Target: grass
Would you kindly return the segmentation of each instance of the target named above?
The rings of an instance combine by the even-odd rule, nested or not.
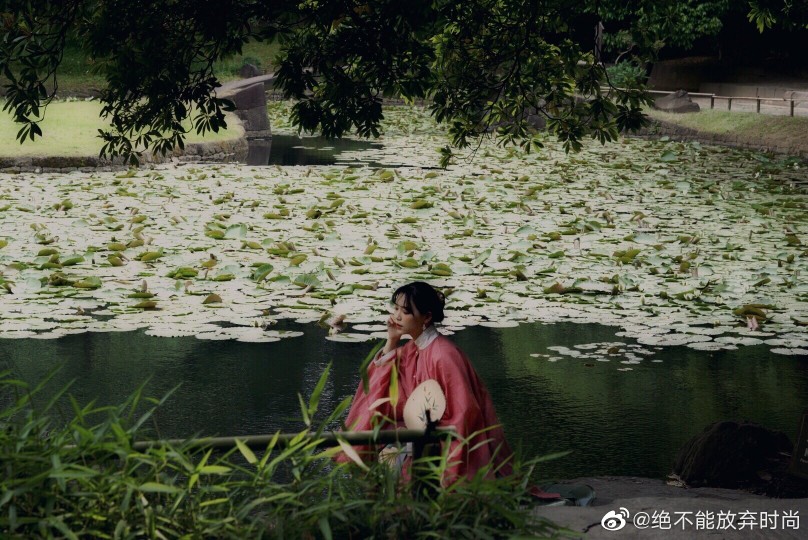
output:
[[[71,101],[69,102],[54,102],[47,109],[45,118],[41,125],[44,136],[33,141],[27,140],[22,146],[15,138],[20,126],[14,123],[12,117],[5,113],[0,113],[0,156],[61,156],[72,157],[93,156],[98,154],[103,143],[98,136],[98,130],[109,127],[100,116],[101,104],[95,101]],[[242,134],[242,128],[231,122],[232,127],[228,130],[217,133],[209,133],[202,137],[193,132],[189,133],[186,142],[215,141],[235,138]]]
[[[646,113],[653,119],[693,129],[702,132],[712,134],[731,134],[761,140],[775,140],[784,145],[793,146],[804,144],[805,135],[808,131],[808,118],[804,117],[777,116],[753,113],[710,110],[704,110],[696,114],[680,114],[670,113],[654,110],[647,110]]]
[[[57,73],[58,79],[58,96],[85,96],[96,95],[105,84],[104,77],[94,72],[94,62],[75,44],[68,44],[65,50],[61,65]],[[218,62],[214,66],[214,72],[221,81],[226,81],[239,78],[239,71],[246,62],[255,65],[263,72],[273,72],[274,58],[279,49],[279,45],[259,42],[249,42],[243,48],[242,53]]]

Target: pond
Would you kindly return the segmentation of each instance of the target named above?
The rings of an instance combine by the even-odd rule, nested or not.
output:
[[[615,334],[615,329],[598,324],[530,324],[509,328],[475,327],[458,332],[450,337],[467,352],[489,388],[510,441],[530,457],[572,449],[571,455],[541,465],[543,478],[569,478],[588,475],[635,475],[661,478],[670,472],[676,449],[713,421],[745,418],[786,433],[794,440],[801,410],[808,401],[808,378],[803,359],[776,357],[760,346],[710,353],[679,347],[647,347]],[[80,334],[53,340],[0,340],[0,362],[34,383],[57,366],[62,366],[50,386],[55,389],[74,379],[72,391],[82,403],[97,398],[102,403],[119,403],[147,378],[146,394],[159,397],[180,385],[157,415],[158,432],[164,437],[259,434],[302,429],[296,392],[308,395],[327,363],[332,362],[331,376],[321,401],[321,410],[328,411],[357,388],[358,366],[371,344],[325,341],[326,331],[315,325],[279,323],[281,329],[302,331],[304,335],[267,344],[199,340],[193,337],[157,338],[138,332]]]
[[[78,376],[76,391],[86,399],[118,400],[151,374],[150,392],[158,396],[180,382],[184,384],[160,418],[161,435],[256,433],[294,425],[296,391],[309,392],[328,360],[335,364],[326,406],[355,389],[357,363],[380,333],[390,291],[406,281],[426,280],[448,293],[445,328],[469,352],[493,393],[509,435],[535,454],[572,449],[575,454],[546,466],[548,477],[587,474],[666,474],[676,447],[713,420],[745,417],[794,436],[797,414],[808,402],[802,365],[808,358],[808,168],[803,160],[687,143],[625,139],[611,145],[589,144],[572,156],[551,140],[541,152],[528,154],[486,142],[457,157],[446,170],[434,168],[447,137],[421,108],[388,109],[380,143],[346,141],[331,165],[176,165],[114,173],[0,174],[0,357],[33,380],[64,358],[63,380]],[[317,160],[311,141],[289,139],[292,159]],[[286,104],[271,104],[273,130],[283,141]],[[313,323],[344,318],[350,329],[328,336]]]
[[[383,148],[380,144],[367,141],[346,138],[340,139],[329,139],[322,137],[305,137],[279,134],[267,139],[250,139],[249,148],[245,163],[249,165],[278,165],[282,166],[305,165],[364,165],[375,166],[374,161],[363,161],[354,153]]]

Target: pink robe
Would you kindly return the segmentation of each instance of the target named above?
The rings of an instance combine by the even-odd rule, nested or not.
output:
[[[420,352],[413,340],[398,348],[399,398],[395,414],[389,401],[379,404],[371,411],[370,406],[378,401],[388,397],[392,366],[396,358],[379,364],[380,354],[368,367],[369,393],[366,395],[360,382],[346,422],[349,430],[373,430],[371,418],[376,410],[385,417],[398,419],[398,427],[403,427],[403,408],[410,394],[423,380],[434,379],[439,383],[446,397],[446,411],[437,426],[454,426],[460,438],[465,439],[484,428],[490,428],[464,444],[457,438],[450,443],[449,467],[444,474],[443,482],[446,486],[463,477],[472,478],[480,468],[491,463],[491,471],[487,476],[493,476],[493,470],[501,477],[512,473],[511,463],[512,453],[497,419],[492,401],[483,383],[465,355],[449,338],[438,336]],[[391,429],[389,423],[383,429]],[[345,461],[344,455],[339,461]]]

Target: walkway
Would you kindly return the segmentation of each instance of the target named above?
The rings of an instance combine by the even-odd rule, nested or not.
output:
[[[805,539],[808,528],[808,499],[772,499],[741,491],[713,488],[685,489],[666,485],[662,480],[628,477],[598,477],[571,480],[570,483],[584,483],[593,487],[597,496],[591,507],[538,507],[534,513],[579,533],[578,539],[661,539],[718,538],[730,540],[765,539]],[[601,523],[602,519],[609,511],[620,513],[622,508],[629,512],[624,526],[618,530],[606,530]]]

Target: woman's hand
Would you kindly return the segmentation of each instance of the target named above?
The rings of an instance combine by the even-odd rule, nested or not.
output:
[[[386,322],[387,330],[387,342],[382,353],[385,354],[395,349],[404,333],[403,328],[395,322],[392,316],[389,316]]]

